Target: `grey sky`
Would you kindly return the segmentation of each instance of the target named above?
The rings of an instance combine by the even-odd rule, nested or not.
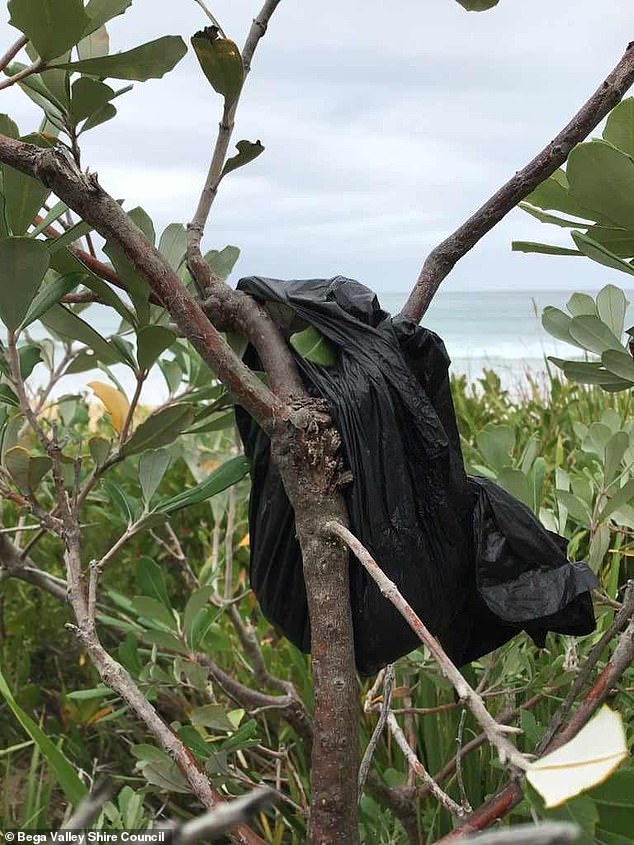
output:
[[[561,128],[617,61],[634,32],[631,0],[504,0],[489,13],[467,13],[453,0],[403,0],[389,4],[370,0],[303,2],[283,0],[257,53],[238,117],[235,138],[261,139],[267,150],[256,162],[225,179],[206,234],[208,248],[234,243],[243,250],[236,273],[290,277],[348,274],[380,290],[403,291],[410,287],[428,250],[455,227]],[[208,85],[190,52],[170,76],[140,85],[117,101],[119,117],[84,136],[84,164],[98,171],[103,185],[131,207],[141,203],[160,227],[191,217],[206,170],[221,100]],[[511,239],[554,240],[562,235],[516,211],[465,259],[445,285],[453,290],[599,287],[611,280],[622,283],[617,274],[586,261],[510,253]],[[135,0],[130,11],[110,24],[112,50],[122,50],[164,34],[181,34],[185,39],[208,22],[193,0]],[[242,44],[258,0],[215,0],[211,5],[230,37]],[[6,90],[0,108],[17,119],[23,132],[33,129],[35,111],[18,91]],[[15,37],[4,16],[1,49]]]

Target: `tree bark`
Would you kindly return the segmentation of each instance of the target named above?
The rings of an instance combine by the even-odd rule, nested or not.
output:
[[[340,468],[336,455],[340,439],[328,423],[318,431],[299,432],[289,426],[283,435],[274,436],[271,442],[273,456],[281,474],[284,486],[295,511],[295,525],[302,553],[311,627],[311,652],[314,688],[314,740],[311,758],[311,803],[309,841],[314,845],[356,845],[359,841],[357,811],[358,734],[358,701],[349,592],[349,558],[347,550],[333,538],[324,535],[323,525],[331,519],[348,519],[345,505],[337,486]]]

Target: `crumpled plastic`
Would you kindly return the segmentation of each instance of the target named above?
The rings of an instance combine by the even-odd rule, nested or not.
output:
[[[308,394],[325,399],[342,440],[342,458],[353,479],[343,490],[352,530],[457,664],[461,666],[495,649],[524,629],[541,646],[548,631],[577,635],[589,634],[596,626],[589,592],[597,580],[585,563],[570,563],[566,557],[566,540],[546,530],[526,506],[492,481],[465,473],[448,375],[449,361],[443,342],[434,332],[382,311],[374,292],[357,282],[344,278],[287,281],[253,277],[241,279],[237,287],[262,303],[287,334],[312,324],[339,352],[336,366],[325,367],[293,354]],[[293,510],[271,457],[269,438],[243,409],[237,408],[237,424],[251,468],[252,486],[249,510],[251,584],[266,618],[303,652],[310,652],[310,629],[300,547],[295,534]],[[419,646],[418,638],[352,555],[350,559],[350,592],[356,662],[360,674],[369,675]],[[260,364],[252,347],[245,352],[245,363],[257,369]]]

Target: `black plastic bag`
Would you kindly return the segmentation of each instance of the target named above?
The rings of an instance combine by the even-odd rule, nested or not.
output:
[[[308,393],[327,399],[334,423],[341,434],[343,459],[354,479],[344,490],[351,528],[459,666],[501,646],[520,630],[526,630],[541,645],[548,630],[577,635],[591,633],[595,624],[589,590],[597,584],[595,576],[584,563],[569,564],[565,556],[566,541],[543,528],[527,507],[490,481],[465,475],[448,375],[449,360],[441,339],[430,331],[382,311],[372,290],[340,276],[329,280],[282,281],[253,277],[240,280],[238,288],[265,304],[278,323],[292,330],[311,324],[338,349],[337,365],[325,368],[296,355],[297,365]],[[238,426],[251,467],[252,485],[249,513],[251,557],[250,581],[265,616],[303,651],[310,652],[310,631],[300,548],[295,535],[293,511],[270,455],[269,439],[242,409],[237,409]],[[357,561],[350,556],[350,590],[357,669],[367,676],[420,645],[416,636]],[[260,366],[253,348],[248,349],[244,358],[251,367]]]

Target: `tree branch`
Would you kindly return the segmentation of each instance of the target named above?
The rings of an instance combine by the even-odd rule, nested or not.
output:
[[[23,35],[10,47],[8,49],[0,59],[0,71],[4,71],[7,66],[14,58],[21,49],[27,45],[29,39]]]
[[[439,287],[458,261],[488,232],[502,220],[513,208],[565,162],[574,146],[586,138],[589,134],[622,98],[634,81],[634,42],[629,44],[623,57],[601,85],[566,126],[532,161],[519,171],[452,234],[432,250],[426,259],[415,285],[401,313],[402,317],[418,322],[426,311]]]
[[[149,283],[151,288],[165,304],[177,324],[208,365],[231,390],[238,401],[269,431],[277,420],[289,418],[285,407],[279,400],[239,359],[208,319],[160,252],[152,246],[115,200],[101,188],[94,174],[82,174],[63,147],[41,148],[0,135],[0,160],[41,181],[106,239],[118,244],[135,267]]]
[[[602,705],[620,681],[627,670],[634,662],[634,618],[632,618],[626,630],[621,634],[612,658],[601,673],[565,727],[549,744],[543,751],[543,755],[550,753],[574,737]],[[464,838],[470,833],[486,829],[505,816],[522,800],[523,792],[519,782],[513,781],[471,814],[467,818],[461,826],[438,841],[435,845],[444,845],[452,840]]]
[[[0,573],[5,572],[7,576],[13,577],[38,587],[63,602],[67,602],[67,591],[65,582],[38,568],[30,558],[23,559],[19,550],[4,534],[0,534]]]
[[[488,740],[496,749],[502,763],[507,763],[519,770],[526,770],[529,761],[505,738],[504,733],[517,732],[517,729],[498,724],[489,713],[481,697],[468,683],[450,659],[438,641],[430,632],[398,590],[395,584],[387,577],[367,550],[349,530],[339,523],[332,521],[324,525],[324,531],[338,537],[353,553],[380,588],[382,594],[394,605],[430,652],[444,675],[453,685],[461,700],[465,702],[484,731]]]

